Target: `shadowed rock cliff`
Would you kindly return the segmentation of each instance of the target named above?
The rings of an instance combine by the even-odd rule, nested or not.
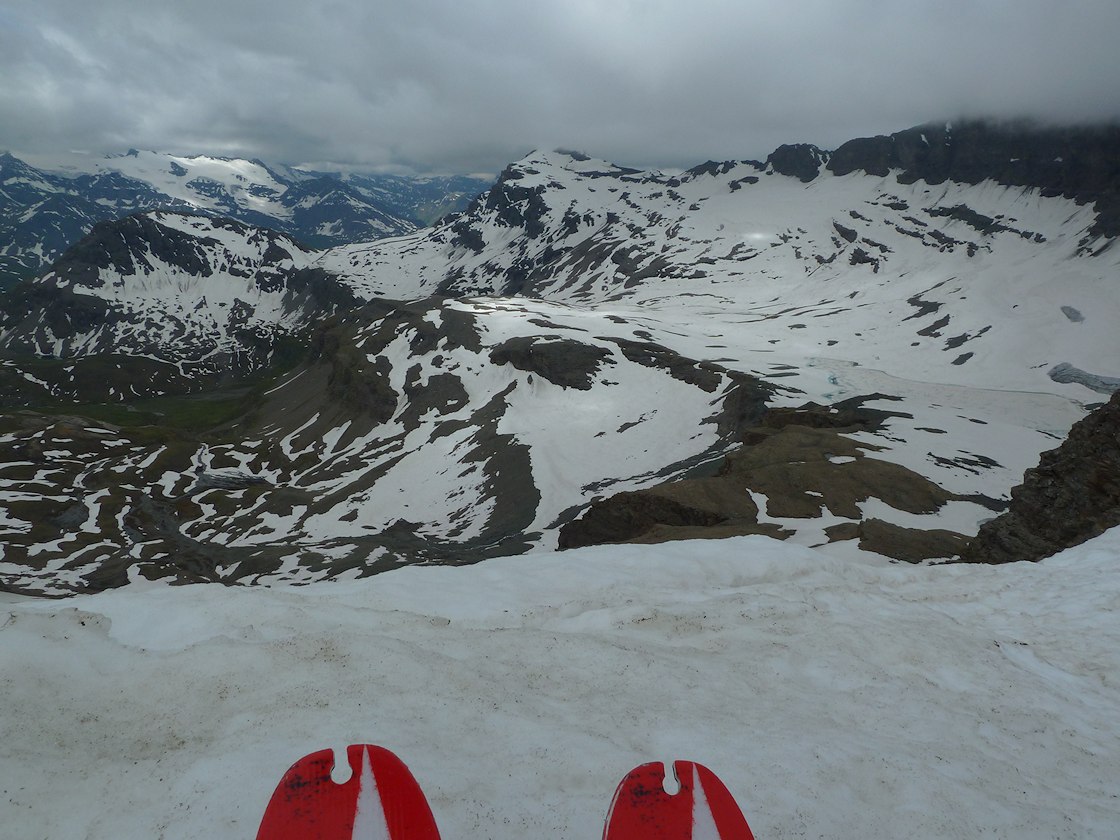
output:
[[[1073,426],[1067,439],[1060,447],[1042,454],[1039,465],[1026,471],[1022,485],[1012,490],[1012,502],[1007,512],[982,526],[977,536],[962,554],[963,562],[1001,563],[1044,559],[1064,549],[1084,542],[1120,524],[1120,392],[1116,392],[1109,402]]]

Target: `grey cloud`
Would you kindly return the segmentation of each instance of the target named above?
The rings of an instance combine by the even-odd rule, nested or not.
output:
[[[1120,119],[1119,2],[1034,0],[801,0],[678,0],[414,0],[409,3],[169,0],[8,0],[0,15],[0,147],[39,152],[79,148],[102,153],[137,147],[250,156],[283,162],[328,161],[388,169],[492,171],[535,147],[564,145],[634,165],[689,165],[710,158],[759,157],[781,142],[813,142],[828,148],[854,136],[900,129],[926,120],[973,116],[1029,116],[1061,122]]]

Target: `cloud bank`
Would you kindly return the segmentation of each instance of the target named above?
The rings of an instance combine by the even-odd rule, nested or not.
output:
[[[534,148],[565,146],[634,166],[687,166],[708,159],[762,157],[782,142],[812,142],[829,149],[852,137],[894,131],[926,121],[974,116],[1030,117],[1059,123],[1120,120],[1120,4],[1112,0],[786,0],[411,0],[404,2],[256,0],[7,0],[0,12],[0,147],[38,155],[78,149],[99,154],[132,147],[256,157],[275,162],[346,164],[380,170],[492,172]]]

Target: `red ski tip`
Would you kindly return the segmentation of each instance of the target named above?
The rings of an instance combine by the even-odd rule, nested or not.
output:
[[[660,762],[646,764],[633,769],[619,784],[609,810],[602,840],[753,840],[753,835],[737,803],[717,776],[703,765],[688,761],[674,761],[673,770],[680,790],[672,795],[664,790],[665,766]]]
[[[345,783],[336,783],[331,778],[334,762],[333,750],[323,750],[303,757],[284,774],[269,803],[257,834],[257,840],[439,840],[439,834],[429,805],[420,787],[405,764],[392,752],[374,745],[360,744],[347,747],[347,759],[352,773]]]

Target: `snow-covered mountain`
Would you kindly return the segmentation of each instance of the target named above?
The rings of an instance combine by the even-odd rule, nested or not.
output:
[[[316,247],[361,241],[409,232],[447,212],[460,210],[490,182],[468,176],[413,177],[313,172],[291,167],[271,167],[261,162],[208,156],[181,156],[132,149],[127,154],[98,158],[81,156],[38,162],[38,168],[7,153],[0,155],[0,287],[41,272],[100,221],[114,220],[141,210],[167,209],[206,213],[278,230]]]
[[[0,288],[34,276],[57,259],[99,221],[112,216],[156,208],[173,202],[151,186],[116,173],[80,174],[64,177],[34,168],[9,154],[0,154]]]
[[[280,230],[318,247],[367,240],[406,233],[439,217],[442,213],[460,209],[492,183],[486,179],[467,176],[415,177],[353,173],[330,173],[285,166],[270,166],[260,161],[204,156],[177,156],[156,152],[131,150],[125,154],[83,163],[95,172],[117,172],[147,184],[185,206]]]
[[[740,333],[749,333],[753,347],[803,368],[806,355],[836,356],[861,365],[947,382],[1044,389],[1049,372],[1058,363],[1100,374],[1115,373],[1116,340],[1107,325],[1118,313],[1107,283],[1120,260],[1110,237],[1099,232],[1095,205],[989,180],[978,183],[900,183],[894,173],[879,177],[861,171],[837,176],[825,169],[808,183],[756,162],[710,164],[681,174],[641,173],[555,151],[532,155],[510,167],[468,214],[417,236],[332,249],[319,262],[365,296],[411,297],[420,294],[525,295],[578,306],[684,310],[697,325],[714,324],[694,337],[709,353],[730,328],[718,311],[733,308]],[[1094,370],[1104,360],[1111,370]]]
[[[134,241],[127,257],[108,247],[94,268],[58,269],[32,288],[59,307],[31,303],[0,337],[8,349],[63,354],[55,361],[9,355],[0,375],[11,405],[38,396],[121,399],[117,378],[87,373],[107,349],[190,376],[183,349],[223,360],[245,358],[242,314],[273,338],[307,334],[310,358],[251,393],[237,422],[200,437],[171,422],[184,405],[129,406],[161,430],[128,422],[21,415],[0,438],[1,481],[7,496],[5,574],[12,588],[59,593],[121,584],[133,576],[261,582],[358,576],[408,563],[460,563],[568,542],[765,533],[848,557],[860,552],[907,559],[948,557],[1006,502],[1010,489],[1120,377],[1116,234],[1106,132],[1039,134],[928,127],[823,150],[784,146],[763,162],[709,163],[684,172],[640,172],[568,152],[537,152],[515,163],[464,214],[405,236],[309,253],[281,244],[278,262],[259,231],[164,214],[137,217],[136,226],[173,231],[175,260]],[[294,277],[309,272],[324,297],[293,309]],[[653,488],[605,511],[597,501]],[[272,278],[263,290],[248,273],[267,267]],[[261,354],[241,372],[261,371],[272,356]],[[317,305],[336,314],[312,325]],[[174,379],[164,392],[190,389]]]
[[[287,236],[222,218],[159,211],[99,224],[40,280],[20,287],[9,296],[0,345],[12,353],[81,361],[111,356],[148,359],[174,369],[159,380],[131,385],[127,391],[117,391],[115,384],[105,381],[99,393],[74,390],[65,378],[43,385],[46,398],[126,400],[147,394],[182,390],[181,379],[200,381],[248,374],[270,364],[277,342],[338,309],[359,302],[331,276],[313,266],[314,253]]]

